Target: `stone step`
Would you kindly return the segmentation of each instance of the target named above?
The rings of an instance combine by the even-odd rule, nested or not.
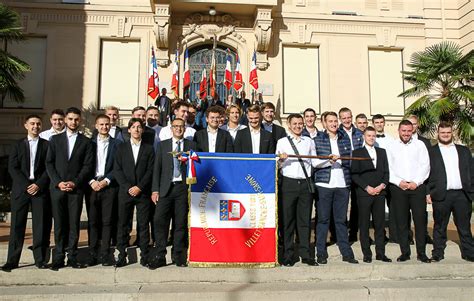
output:
[[[194,283],[190,284],[172,283],[122,285],[80,285],[48,286],[23,286],[1,287],[2,292],[0,300],[87,300],[91,301],[102,300],[241,300],[356,300],[471,300],[474,293],[474,280],[416,280],[412,281],[345,281],[341,282],[329,281],[321,281],[273,283]]]

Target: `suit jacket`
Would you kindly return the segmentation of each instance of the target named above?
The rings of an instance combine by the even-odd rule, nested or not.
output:
[[[171,183],[173,179],[174,166],[173,163],[173,156],[169,153],[174,150],[172,143],[172,139],[168,139],[163,141],[159,144],[157,149],[153,173],[152,192],[159,192],[161,197],[165,197],[169,192],[171,187]],[[188,151],[196,148],[196,143],[190,140],[184,139],[184,151]],[[184,182],[186,178],[186,164],[181,164],[180,166],[182,178]]]
[[[432,145],[431,144],[430,140],[420,135],[418,135],[418,140],[422,141],[425,145],[428,150],[430,149]]]
[[[116,152],[118,146],[123,142],[119,140],[109,137],[109,143],[107,151],[106,163],[105,166],[104,177],[110,180],[109,186],[113,187],[117,186],[114,175],[113,170]],[[92,178],[94,178],[97,165],[97,139],[92,139],[93,150],[94,158],[94,166],[93,171]]]
[[[430,194],[433,201],[441,201],[445,199],[447,190],[447,178],[445,166],[438,143],[429,149],[430,163],[430,175],[428,179],[427,194]],[[459,169],[462,185],[462,189],[470,200],[473,201],[474,199],[473,195],[474,191],[474,162],[470,151],[467,147],[455,144],[459,160]]]
[[[234,143],[234,153],[253,153],[252,142],[251,137],[250,128],[247,127],[237,132],[236,137]],[[259,154],[275,154],[275,144],[272,137],[271,133],[270,133],[262,128],[260,128],[260,139]]]
[[[168,120],[171,114],[171,103],[170,98],[166,96],[160,95],[155,102],[155,106],[160,109],[159,110],[159,116],[160,114],[159,121],[159,125],[165,127],[163,126],[167,126]],[[165,98],[165,104],[163,109],[162,110],[161,103],[161,98]]]
[[[217,134],[216,143],[216,147],[215,152],[220,153],[233,153],[233,143],[231,135],[226,131],[219,128]],[[194,138],[196,145],[197,151],[202,152],[209,152],[209,143],[207,129],[203,129],[195,133]]]
[[[26,192],[27,187],[31,184],[29,179],[30,175],[30,152],[28,138],[23,138],[15,143],[11,152],[10,153],[8,163],[8,171],[13,180],[12,187],[12,199],[20,196],[24,192]],[[45,193],[47,190],[49,182],[49,178],[46,171],[46,158],[48,147],[48,141],[43,139],[39,138],[37,148],[34,166],[34,183],[40,187],[39,193]]]
[[[388,187],[389,181],[389,168],[386,150],[381,148],[375,147],[377,159],[376,168],[371,160],[357,161],[359,160],[353,160],[351,164],[352,181],[356,184],[356,193],[360,196],[370,196],[364,189],[369,185],[374,188],[382,183]],[[352,156],[356,157],[371,158],[365,146],[353,151]],[[386,189],[381,191],[380,195],[386,195]]]
[[[120,187],[119,193],[123,194],[124,193],[128,195],[128,191],[131,187],[136,186],[140,187],[141,192],[140,196],[150,196],[151,192],[151,184],[153,173],[153,168],[155,156],[154,150],[152,146],[142,142],[139,151],[136,165],[134,159],[131,144],[130,142],[125,142],[119,145],[116,152],[113,172],[115,179]]]
[[[154,146],[155,137],[156,135],[156,131],[148,126],[144,126],[144,130],[142,134],[142,142],[149,145]],[[121,132],[123,136],[123,141],[126,142],[130,142],[130,134],[127,127],[121,128]]]
[[[272,132],[271,133],[275,144],[276,146],[277,141],[282,138],[287,136],[286,130],[282,127],[278,125],[273,123],[272,130]]]
[[[46,161],[46,168],[51,181],[51,191],[53,192],[58,190],[58,183],[65,181],[71,181],[75,183],[77,190],[82,191],[84,187],[86,187],[94,171],[94,155],[90,139],[86,137],[82,134],[78,133],[70,158],[68,160],[68,145],[67,130],[66,132],[53,136],[50,141]]]
[[[116,127],[115,137],[113,137],[113,138],[122,142],[124,141],[124,136],[122,132],[123,129],[117,126]],[[95,140],[97,139],[98,131],[97,129],[94,129],[92,135],[91,140]],[[126,130],[127,134],[128,134],[128,129],[127,132]]]

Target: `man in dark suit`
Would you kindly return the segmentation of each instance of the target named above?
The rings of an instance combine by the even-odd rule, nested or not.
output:
[[[274,141],[270,133],[261,127],[261,121],[262,119],[259,106],[253,105],[248,108],[247,116],[249,120],[248,127],[238,131],[234,143],[234,152],[239,153],[269,154],[275,154],[275,146]]]
[[[427,202],[432,204],[434,221],[432,261],[438,262],[444,259],[444,251],[446,247],[447,235],[447,227],[452,211],[454,218],[454,222],[457,228],[460,239],[460,243],[461,257],[468,261],[474,262],[474,240],[472,236],[471,229],[472,202],[474,198],[474,162],[470,150],[466,147],[453,143],[453,136],[452,125],[445,122],[441,122],[438,127],[438,144],[430,148],[429,152],[431,169],[427,187]]]
[[[372,253],[370,247],[369,231],[371,214],[374,222],[375,239],[376,249],[376,259],[386,262],[391,262],[391,260],[385,256],[384,229],[385,217],[385,201],[386,189],[389,183],[389,169],[387,156],[385,150],[374,146],[376,137],[376,132],[374,128],[370,126],[365,129],[364,134],[365,146],[352,152],[352,156],[373,159],[363,161],[356,160],[352,161],[351,168],[352,178],[357,196],[358,207],[360,236],[361,247],[363,254],[363,261],[369,264],[372,260]]]
[[[155,105],[158,109],[160,113],[159,124],[161,127],[167,126],[171,113],[171,101],[169,97],[167,97],[167,90],[168,89],[164,88],[162,90],[162,94],[159,96],[155,102]]]
[[[200,125],[196,123],[196,117],[197,111],[195,106],[190,104],[188,112],[187,126],[189,126],[193,128],[197,131],[198,131],[204,128]]]
[[[124,137],[122,131],[122,127],[121,129],[118,125],[119,118],[120,120],[119,110],[117,107],[113,106],[108,106],[104,108],[104,114],[110,118],[110,125],[109,136],[122,142],[124,141]],[[96,139],[98,133],[97,129],[94,129],[93,132],[92,136],[92,140]]]
[[[261,110],[263,118],[263,122],[262,124],[263,128],[271,133],[275,144],[276,146],[277,141],[281,138],[287,136],[286,132],[284,128],[274,123],[273,123],[275,116],[275,107],[273,103],[267,102],[262,105]]]
[[[146,144],[153,146],[154,146],[155,142],[156,134],[155,130],[150,127],[146,126],[145,127],[146,121],[146,110],[143,106],[138,106],[132,109],[132,118],[136,118],[140,119],[143,123],[144,125],[143,132],[141,136],[141,141]],[[122,127],[122,132],[124,139],[125,142],[129,142],[131,138],[130,139],[130,134],[128,130],[128,127],[124,127],[123,129]]]
[[[87,186],[87,182],[90,178],[93,172],[94,156],[91,141],[77,130],[81,121],[81,112],[78,108],[72,107],[66,111],[65,121],[67,129],[64,133],[53,136],[50,141],[46,161],[46,168],[51,181],[50,187],[54,224],[55,248],[51,269],[56,271],[64,266],[65,253],[67,250],[68,260],[68,265],[74,268],[80,268],[84,267],[77,261],[77,247],[79,238],[80,224],[80,217],[82,209],[84,190]]]
[[[194,140],[196,144],[197,151],[202,152],[213,152],[228,153],[233,152],[233,144],[231,135],[226,131],[219,128],[219,121],[221,114],[221,110],[219,106],[213,106],[208,108],[206,112],[206,118],[208,126],[207,128],[199,131],[194,135]]]
[[[173,218],[173,257],[178,267],[182,267],[186,266],[187,256],[187,225],[188,205],[186,177],[186,165],[180,161],[180,154],[173,156],[171,151],[181,152],[185,152],[196,148],[196,144],[192,141],[183,138],[185,129],[185,121],[181,119],[177,118],[171,124],[173,135],[171,139],[162,141],[157,151],[154,168],[152,187],[152,200],[156,205],[154,221],[156,242],[155,248],[156,252],[155,257],[150,263],[149,268],[154,269],[167,265],[165,257],[170,223],[170,218]]]
[[[144,124],[142,120],[137,118],[131,118],[128,124],[128,129],[131,138],[129,142],[122,143],[117,149],[114,165],[114,176],[119,185],[119,219],[117,248],[120,253],[115,267],[122,267],[127,265],[127,256],[126,249],[128,245],[130,225],[133,217],[133,210],[135,206],[137,210],[137,236],[139,236],[139,245],[141,252],[141,258],[140,263],[143,267],[148,265],[147,259],[149,248],[150,235],[148,226],[149,220],[149,213],[151,202],[150,198],[154,159],[154,151],[152,146],[144,143],[141,137],[144,128]]]
[[[7,263],[2,267],[3,271],[9,272],[13,269],[17,268],[19,263],[24,241],[29,206],[31,205],[33,228],[33,254],[36,267],[41,269],[46,268],[47,259],[46,256],[50,234],[44,226],[47,218],[51,218],[49,205],[48,204],[49,198],[47,197],[49,180],[46,172],[45,161],[47,152],[48,142],[38,137],[41,130],[42,121],[40,117],[36,115],[29,115],[26,119],[24,125],[27,131],[27,137],[21,139],[14,145],[9,157],[8,169],[13,181],[11,197],[11,214],[12,218],[10,232]]]
[[[99,239],[102,238],[100,254],[100,261],[103,266],[110,266],[114,264],[113,256],[110,251],[110,245],[112,233],[112,226],[114,209],[117,205],[116,202],[118,190],[118,186],[113,175],[113,165],[117,146],[122,142],[109,136],[110,124],[110,118],[106,115],[101,114],[96,117],[95,126],[98,132],[98,136],[92,140],[93,150],[96,159],[95,161],[93,177],[88,181],[90,188],[86,193],[86,198],[89,203],[88,209],[89,237],[89,250],[90,256],[88,262],[88,266],[93,266],[98,263]]]

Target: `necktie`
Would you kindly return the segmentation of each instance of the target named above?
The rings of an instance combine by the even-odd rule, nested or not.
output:
[[[180,167],[180,163],[177,157],[181,151],[181,146],[180,141],[177,141],[176,144],[177,144],[175,150],[178,154],[174,157],[173,161],[174,165],[174,170],[173,175],[175,179],[181,175]]]
[[[376,138],[385,138],[385,134],[378,134],[377,133]]]

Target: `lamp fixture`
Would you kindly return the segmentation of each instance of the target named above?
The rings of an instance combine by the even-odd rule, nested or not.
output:
[[[209,15],[213,16],[216,15],[216,10],[212,5],[209,10]]]

